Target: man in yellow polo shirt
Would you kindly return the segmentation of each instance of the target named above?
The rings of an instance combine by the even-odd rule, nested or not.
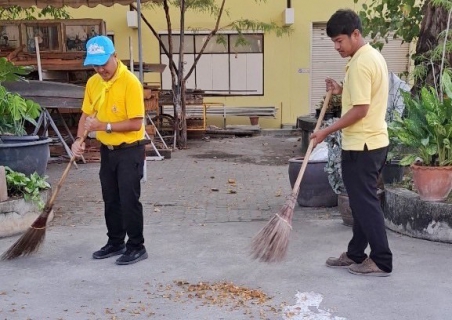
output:
[[[87,82],[82,109],[82,113],[78,126],[77,137],[72,146],[72,152],[79,157],[84,151],[85,146],[80,139],[86,131],[96,133],[96,138],[101,142],[100,155],[101,153],[100,176],[103,198],[105,205],[105,216],[108,240],[107,244],[99,250],[93,253],[93,259],[102,259],[117,255],[122,255],[116,260],[116,264],[123,265],[135,263],[148,257],[144,244],[143,229],[143,209],[140,201],[141,189],[140,182],[142,178],[145,155],[143,118],[144,114],[144,105],[142,85],[139,81],[116,56],[114,45],[107,36],[97,36],[90,39],[86,45],[87,53],[84,65],[92,65],[96,73]],[[126,234],[129,238],[125,244]]]
[[[327,34],[332,39],[335,48],[343,58],[351,57],[346,66],[346,72],[342,87],[334,80],[327,78],[326,83],[327,90],[332,90],[333,94],[342,94],[342,116],[338,121],[326,128],[316,132],[311,135],[315,145],[324,140],[326,136],[338,130],[342,130],[342,174],[345,187],[347,191],[354,221],[352,238],[348,245],[347,252],[342,253],[339,258],[329,258],[325,263],[330,267],[348,268],[348,272],[359,275],[388,276],[392,271],[392,255],[387,238],[383,214],[377,194],[377,181],[385,161],[389,142],[385,117],[387,107],[388,91],[388,72],[386,63],[380,52],[370,46],[363,38],[361,21],[356,13],[350,10],[339,10],[332,15],[327,24]],[[369,256],[364,252],[369,244],[370,252]]]

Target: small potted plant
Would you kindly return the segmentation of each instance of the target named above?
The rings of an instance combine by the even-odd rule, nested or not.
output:
[[[36,119],[41,115],[41,107],[36,103],[30,100],[25,99],[16,93],[9,92],[2,84],[7,81],[24,81],[23,76],[27,74],[30,70],[29,68],[15,66],[5,58],[0,58],[0,91],[0,165],[8,166],[14,170],[29,175],[36,171],[42,176],[45,172],[49,155],[49,143],[52,140],[46,137],[31,136],[27,134],[26,127],[27,122],[36,127]]]

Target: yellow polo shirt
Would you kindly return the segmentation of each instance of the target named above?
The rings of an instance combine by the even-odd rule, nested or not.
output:
[[[92,104],[97,100],[104,89],[105,91],[104,103],[95,103],[94,108],[97,112],[97,117],[100,122],[113,123],[135,118],[143,118],[145,112],[142,85],[136,76],[128,70],[124,70],[113,82],[106,91],[105,89],[107,84],[97,73],[88,80],[85,91],[85,95],[82,107],[83,112],[90,115],[94,112]],[[108,133],[104,131],[96,131],[96,139],[106,145],[118,145],[122,143],[131,143],[144,139],[144,123],[139,131],[117,132]],[[119,64],[116,72],[118,72],[122,63],[118,61]]]
[[[384,58],[379,51],[367,44],[358,50],[346,65],[346,72],[343,85],[342,100],[342,115],[349,111],[355,105],[360,105],[369,104],[369,109],[367,115],[356,123],[346,128],[342,129],[342,149],[346,150],[363,151],[365,143],[369,150],[377,149],[388,146],[389,142],[387,128],[385,120],[389,90],[388,69]]]

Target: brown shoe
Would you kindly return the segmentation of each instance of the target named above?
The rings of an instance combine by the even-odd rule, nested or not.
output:
[[[384,271],[379,268],[372,259],[368,258],[367,259],[362,262],[364,263],[358,264],[352,264],[348,269],[349,272],[356,275],[375,276],[381,277],[385,277],[390,275],[390,273]]]
[[[355,262],[349,258],[348,257],[345,251],[340,256],[339,258],[331,257],[327,259],[326,264],[328,267],[339,268],[347,268],[353,264],[355,264]]]

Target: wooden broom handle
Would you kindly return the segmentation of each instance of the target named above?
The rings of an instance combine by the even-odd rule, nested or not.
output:
[[[57,195],[59,192],[63,183],[66,178],[71,167],[73,163],[76,159],[76,155],[72,155],[72,156],[57,185],[55,190],[52,194],[50,198],[47,202],[45,207],[48,208],[52,208],[52,207]],[[82,137],[80,139],[80,144],[83,143],[86,138],[88,134],[88,130],[85,130]]]
[[[303,159],[302,165],[299,172],[297,179],[292,190],[292,193],[298,195],[299,189],[300,184],[308,163],[309,162],[309,158],[313,149],[313,140],[311,139],[305,155]],[[323,105],[315,127],[314,132],[318,130],[320,127],[322,122],[330,99],[332,95],[332,90],[329,90],[327,93],[323,103]]]

